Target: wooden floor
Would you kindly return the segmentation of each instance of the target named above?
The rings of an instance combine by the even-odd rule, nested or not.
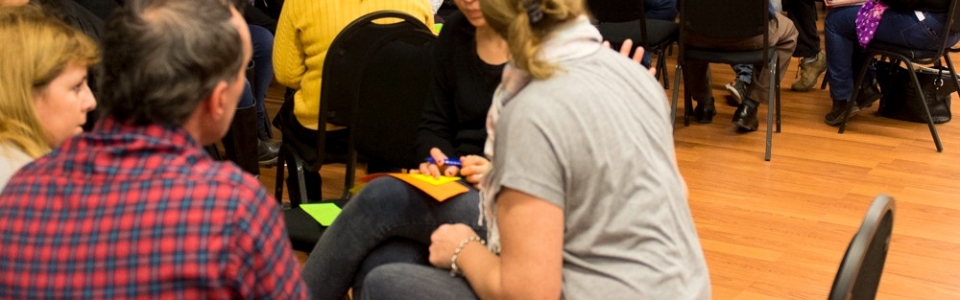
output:
[[[773,161],[763,161],[765,122],[761,122],[760,132],[738,134],[730,123],[734,109],[723,105],[724,83],[732,80],[733,74],[728,66],[713,65],[714,94],[717,98],[718,113],[713,124],[684,127],[679,117],[675,137],[678,164],[688,186],[689,202],[710,270],[714,299],[825,299],[845,250],[873,198],[882,192],[896,199],[896,215],[890,250],[877,299],[960,299],[960,135],[960,119],[938,126],[945,150],[938,154],[925,124],[909,123],[874,116],[875,106],[853,119],[845,134],[840,134],[822,121],[831,104],[827,91],[818,89],[805,93],[791,92],[788,87],[795,79],[797,62],[795,58],[783,81],[782,97],[783,131],[773,137]],[[343,166],[331,165],[323,169],[324,194],[334,196],[339,194],[343,176]],[[270,93],[269,110],[276,111],[282,98],[279,86],[274,86]],[[261,180],[272,192],[274,171],[264,169]],[[671,82],[674,62],[669,61]]]

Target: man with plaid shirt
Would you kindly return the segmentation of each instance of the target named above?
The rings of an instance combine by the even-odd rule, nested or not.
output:
[[[244,70],[251,56],[250,34],[241,16],[230,4],[217,0],[127,0],[109,22],[105,37],[101,103],[105,115],[93,132],[67,140],[62,147],[24,167],[14,176],[0,196],[0,298],[21,299],[305,299],[308,293],[300,277],[300,268],[292,254],[279,209],[253,176],[243,173],[237,166],[212,160],[200,146],[220,139],[228,128],[244,86]]]

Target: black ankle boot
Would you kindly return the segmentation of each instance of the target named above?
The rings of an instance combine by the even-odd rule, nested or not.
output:
[[[714,104],[714,100],[713,97],[697,101],[697,105],[694,111],[694,115],[696,122],[704,124],[712,123],[712,119],[716,114],[716,110]]]
[[[847,117],[848,119],[856,115],[859,111],[858,105],[853,105],[848,109],[848,100],[833,100],[833,105],[831,111],[826,114],[824,120],[826,124],[833,126],[838,126],[843,120],[843,112],[847,112]]]
[[[759,102],[751,99],[745,99],[736,110],[733,117],[732,123],[737,126],[739,130],[747,132],[758,130],[758,124],[757,113]]]
[[[257,150],[258,158],[258,162],[260,166],[266,167],[270,167],[276,164],[280,147],[280,143],[270,140],[258,140]]]
[[[872,104],[878,100],[882,97],[882,93],[880,93],[878,84],[874,80],[874,82],[865,86],[860,89],[856,98],[856,104],[859,109],[863,109],[872,106]]]

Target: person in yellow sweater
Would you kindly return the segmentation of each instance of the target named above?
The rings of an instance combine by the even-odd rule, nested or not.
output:
[[[359,17],[376,11],[391,10],[403,12],[423,21],[431,29],[434,22],[434,13],[429,0],[354,0],[332,1],[302,0],[286,0],[283,5],[277,27],[274,45],[273,60],[275,75],[279,83],[296,91],[291,100],[286,100],[275,121],[280,125],[284,142],[292,145],[301,157],[310,163],[316,160],[316,146],[315,131],[320,127],[318,123],[322,70],[327,52],[333,40],[346,26]],[[313,186],[312,182],[319,186],[319,177],[312,172],[308,172],[308,186]],[[340,131],[336,134],[328,135],[327,141],[338,140],[344,133]],[[317,199],[310,197],[315,191],[310,191],[309,199]],[[325,126],[326,130],[334,129],[329,126]]]

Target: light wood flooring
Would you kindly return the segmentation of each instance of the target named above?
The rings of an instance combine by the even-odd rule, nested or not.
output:
[[[876,105],[852,120],[845,134],[837,134],[837,128],[825,125],[822,120],[831,105],[827,90],[816,89],[805,93],[791,92],[788,87],[795,81],[797,62],[795,58],[782,83],[783,131],[773,137],[773,161],[763,161],[765,123],[762,114],[759,132],[739,134],[730,123],[734,108],[723,105],[723,84],[732,80],[733,74],[728,66],[713,65],[713,89],[719,111],[713,124],[684,127],[679,116],[675,136],[678,165],[687,183],[690,205],[710,271],[714,299],[825,299],[844,252],[873,198],[882,193],[893,196],[897,202],[892,242],[877,299],[960,299],[960,135],[960,119],[937,126],[946,150],[937,153],[926,125],[882,118],[874,115]],[[339,195],[343,177],[343,165],[331,165],[323,167],[324,194],[330,197]],[[267,108],[274,113],[282,100],[281,88],[275,85],[270,92]],[[273,170],[264,169],[261,180],[272,194],[274,180]],[[671,82],[675,55],[668,64]]]

